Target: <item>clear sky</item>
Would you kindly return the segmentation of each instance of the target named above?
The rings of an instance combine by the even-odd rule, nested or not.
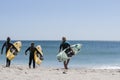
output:
[[[0,0],[0,40],[4,40],[8,36],[15,40],[60,40],[62,36],[66,36],[69,40],[115,40],[120,41],[120,0]]]

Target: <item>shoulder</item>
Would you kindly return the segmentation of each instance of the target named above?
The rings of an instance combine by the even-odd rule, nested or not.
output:
[[[8,44],[12,45],[14,44],[10,43]]]
[[[64,43],[70,45],[70,44],[67,40],[67,42]]]

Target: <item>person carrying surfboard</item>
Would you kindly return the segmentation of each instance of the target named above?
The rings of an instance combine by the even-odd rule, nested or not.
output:
[[[7,56],[7,52],[12,45],[13,47],[15,46],[11,43],[9,42],[11,41],[10,37],[7,37],[7,41],[3,44],[1,51],[1,54],[3,54],[3,50],[5,46],[6,47],[6,51],[5,52]],[[11,61],[11,59],[10,61],[7,57],[6,60],[6,67],[10,67]]]
[[[31,52],[30,53],[29,58],[29,68],[31,68],[31,64],[33,60],[33,68],[35,68],[35,61],[34,57],[34,53],[36,50],[38,54],[39,53],[38,55],[40,55],[40,59],[43,60],[43,57],[38,50],[34,47],[34,43],[31,43],[31,46],[27,48],[26,52],[25,50],[25,55],[27,55],[27,51]]]
[[[66,41],[66,37],[62,37],[62,43],[60,45],[59,52],[65,50],[63,49],[67,49],[65,53],[66,53],[68,57],[72,57],[74,54],[73,50],[71,49],[70,44]],[[70,59],[67,59],[67,60],[63,62],[65,70],[66,69],[68,69],[68,66]]]

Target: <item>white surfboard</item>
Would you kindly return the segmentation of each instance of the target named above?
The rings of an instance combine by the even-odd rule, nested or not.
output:
[[[59,53],[58,52],[57,58],[59,62],[61,62],[66,61],[66,60],[71,58],[72,57],[68,57],[65,51],[68,49],[64,49],[64,50]],[[75,55],[79,53],[82,46],[82,44],[75,44],[70,46],[72,50],[73,50]]]

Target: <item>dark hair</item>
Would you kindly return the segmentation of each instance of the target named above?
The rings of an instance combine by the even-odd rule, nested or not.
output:
[[[10,41],[11,40],[10,37],[7,37],[7,41]]]
[[[65,41],[66,41],[66,37],[62,37],[62,40]]]
[[[31,45],[34,45],[34,42],[32,42]]]

